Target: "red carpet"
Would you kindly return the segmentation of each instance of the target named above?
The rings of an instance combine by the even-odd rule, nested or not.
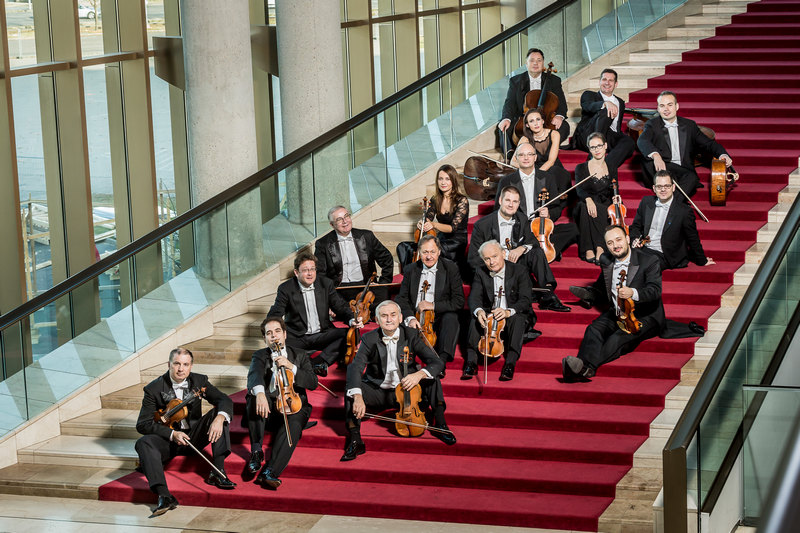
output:
[[[679,382],[681,366],[692,357],[694,340],[650,340],[633,353],[601,368],[592,383],[567,385],[559,382],[561,357],[575,354],[585,327],[597,313],[575,307],[570,314],[536,311],[543,336],[526,346],[512,383],[497,382],[501,363],[490,365],[488,384],[459,381],[461,360],[451,363],[444,383],[449,423],[459,442],[450,448],[428,434],[413,440],[394,436],[388,425],[365,421],[363,431],[368,453],[349,463],[339,463],[344,443],[342,403],[321,390],[309,394],[319,425],[305,433],[278,491],[271,493],[242,480],[241,472],[249,452],[246,433],[237,421],[243,406],[243,393],[236,394],[237,419],[233,426],[234,451],[226,469],[239,486],[229,493],[205,485],[199,473],[208,469],[196,459],[177,459],[168,466],[170,489],[182,504],[252,509],[596,531],[599,517],[613,500],[617,483],[630,468],[635,450],[648,438],[650,421],[663,409],[665,395]],[[748,13],[734,16],[731,25],[719,28],[715,37],[701,41],[699,50],[685,53],[683,62],[668,66],[665,75],[650,80],[648,89],[631,94],[629,106],[655,108],[656,94],[667,88],[679,94],[680,114],[712,128],[733,158],[742,180],[730,195],[727,207],[709,207],[707,169],[699,172],[706,185],[693,199],[713,222],[698,224],[706,253],[718,262],[717,266],[688,268],[664,273],[664,298],[667,317],[706,325],[761,227],[790,173],[797,167],[800,113],[800,1],[767,0],[748,6]],[[561,264],[553,264],[563,301],[574,301],[567,287],[596,279],[598,269],[578,260],[575,246],[568,249]],[[142,475],[133,473],[100,488],[100,500],[153,502]],[[620,189],[632,222],[639,199],[650,192],[637,183],[637,163],[629,162],[620,172]],[[343,389],[343,371],[335,371],[322,382],[337,392]],[[562,162],[571,169],[586,156],[580,152],[562,152]]]

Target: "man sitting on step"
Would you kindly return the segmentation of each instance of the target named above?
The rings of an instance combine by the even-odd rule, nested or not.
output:
[[[188,349],[176,348],[170,352],[167,372],[144,387],[144,396],[136,426],[137,431],[143,435],[136,441],[135,448],[139,457],[140,467],[148,481],[151,491],[158,495],[158,502],[152,516],[158,516],[178,506],[178,500],[169,493],[163,466],[176,455],[194,454],[190,444],[200,451],[211,442],[214,466],[205,482],[222,489],[233,489],[236,485],[225,475],[224,460],[230,453],[229,423],[233,412],[233,401],[211,384],[206,375],[192,373],[193,355]],[[157,420],[159,411],[167,412],[167,405],[176,399],[180,401],[188,401],[188,416],[170,426]],[[205,398],[214,408],[203,415],[201,409],[201,398]]]

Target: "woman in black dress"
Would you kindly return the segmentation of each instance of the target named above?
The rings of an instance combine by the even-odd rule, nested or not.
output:
[[[591,157],[588,161],[578,164],[575,169],[575,179],[577,183],[589,176],[593,176],[577,188],[579,200],[575,208],[573,215],[579,230],[578,244],[580,257],[587,262],[599,264],[599,256],[607,249],[603,238],[605,229],[608,224],[608,217],[607,210],[615,198],[613,194],[612,181],[617,179],[617,169],[608,166],[605,160],[607,145],[604,135],[598,132],[594,132],[588,136],[587,144],[590,150]]]
[[[524,116],[524,133],[518,144],[528,142],[532,144],[536,153],[535,166],[537,170],[544,170],[554,175],[560,189],[565,190],[571,186],[571,174],[566,170],[558,157],[561,140],[559,132],[544,127],[543,111],[541,107],[529,109]]]

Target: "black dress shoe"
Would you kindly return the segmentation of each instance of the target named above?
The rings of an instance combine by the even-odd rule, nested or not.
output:
[[[354,460],[357,456],[365,453],[366,451],[364,442],[359,438],[353,438],[349,438],[343,455],[340,459],[340,461],[349,461]]]
[[[702,336],[704,336],[705,333],[705,329],[694,321],[690,321],[688,325],[690,331],[697,335]]]
[[[309,420],[305,425],[303,429],[304,430],[310,429],[318,424],[318,421],[314,420],[315,421]]]
[[[515,370],[515,365],[511,363],[505,363],[501,372],[499,379],[501,381],[511,381],[513,378]]]
[[[448,445],[452,445],[456,443],[456,438],[452,432],[432,431],[431,430],[431,434],[443,442]],[[441,423],[434,426],[435,428],[450,431],[446,423]]]
[[[577,303],[582,307],[588,309],[592,307],[596,298],[596,294],[594,289],[590,287],[570,286],[569,289],[572,294],[579,298],[580,301]]]
[[[226,477],[220,476],[216,471],[212,470],[209,475],[206,481],[207,484],[215,486],[218,488],[226,490],[231,490],[235,488],[236,484]]]
[[[571,308],[563,304],[560,300],[555,294],[551,292],[549,296],[541,302],[539,304],[539,310],[549,310],[559,312],[570,312]]]
[[[171,495],[165,496],[159,496],[157,506],[152,512],[152,516],[159,516],[167,512],[167,511],[175,509],[178,505],[178,501],[175,497]]]
[[[477,375],[477,364],[473,362],[465,362],[460,380],[467,380],[472,378],[472,377]]]
[[[313,364],[313,370],[315,374],[321,377],[326,377],[328,373],[328,365],[325,361],[321,361]]]
[[[249,461],[247,467],[247,471],[251,474],[255,475],[260,469],[263,461],[264,455],[262,450],[256,450],[251,453]]]
[[[444,369],[439,373],[438,377],[440,380],[445,378],[446,374],[446,369]]]
[[[562,375],[565,382],[569,383],[584,382],[588,382],[590,378],[595,375],[594,369],[584,365],[582,360],[573,356],[567,356],[562,359]]]
[[[255,483],[260,485],[265,488],[272,490],[276,490],[283,482],[276,476],[275,476],[269,468],[265,466],[263,470],[259,474],[255,481]]]
[[[543,334],[541,331],[534,328],[532,328],[523,334],[523,343],[531,342]]]

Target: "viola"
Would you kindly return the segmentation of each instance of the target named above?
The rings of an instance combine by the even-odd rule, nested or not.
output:
[[[551,236],[554,229],[554,225],[553,221],[547,218],[542,215],[542,210],[539,210],[538,216],[533,219],[531,223],[531,231],[536,236],[540,246],[544,252],[547,259],[548,263],[552,262],[556,257],[556,251],[551,241]],[[546,188],[542,188],[539,195],[539,201],[540,205],[544,205],[549,200],[549,194]]]
[[[396,420],[395,427],[398,434],[405,437],[416,437],[422,435],[427,424],[424,414],[418,405],[421,400],[421,387],[418,383],[410,390],[405,390],[400,383],[395,388],[395,395],[399,408],[396,414]],[[402,360],[403,366],[402,377],[408,376],[409,353],[409,349],[407,345],[403,350],[403,356]]]
[[[463,182],[466,195],[473,200],[482,201],[486,201],[494,199],[497,193],[497,188],[501,179],[507,175],[512,173],[517,169],[504,166],[493,160],[482,156],[472,156],[465,161],[463,172]]]
[[[551,91],[546,90],[546,85],[548,77],[544,74],[548,75],[559,72],[554,67],[553,62],[549,62],[548,67],[542,74],[542,84],[541,89],[531,90],[526,95],[523,110],[523,114],[518,120],[514,128],[514,134],[513,138],[515,143],[524,136],[524,125],[523,121],[525,113],[529,110],[536,107],[541,107],[543,111],[544,127],[550,129],[554,129],[552,122],[556,114],[560,101],[557,95]]]
[[[617,325],[622,331],[629,334],[638,332],[642,326],[641,322],[634,316],[635,304],[632,298],[622,298],[617,296]],[[619,275],[619,281],[617,285],[618,295],[619,289],[625,286],[624,283],[627,275],[626,270],[622,269]]]
[[[418,311],[415,316],[420,325],[420,332],[428,344],[428,345],[433,346],[436,344],[437,336],[433,328],[433,324],[435,319],[435,314],[433,310]],[[430,287],[430,285],[426,279],[423,283],[421,288],[422,296],[423,301]]]
[[[418,226],[415,230],[414,235],[414,240],[416,244],[415,250],[412,256],[412,262],[416,262],[420,259],[419,248],[419,244],[420,240],[423,235],[436,235],[437,231],[433,229],[423,232],[419,229],[426,223],[426,213],[428,209],[428,201],[427,197],[423,197],[422,202],[422,216]]]
[[[620,199],[620,203],[612,203],[608,208],[608,216],[612,225],[618,225],[625,229],[626,234],[629,234],[629,229],[625,222],[625,218],[627,214],[627,209]],[[619,192],[616,177],[612,181],[613,197],[619,197]]]
[[[484,336],[479,340],[478,351],[486,358],[499,358],[504,352],[504,344],[499,336],[505,325],[505,319],[496,319],[492,313],[488,313],[487,318]],[[495,297],[492,309],[499,307],[502,298],[503,288],[501,287]]]
[[[189,413],[189,405],[205,395],[206,387],[200,388],[185,392],[183,400],[175,399],[171,400],[164,409],[157,410],[154,416],[154,422],[176,429],[180,429],[180,421],[187,417]]]
[[[349,302],[350,308],[353,314],[356,324],[360,319],[362,324],[366,324],[370,319],[370,307],[375,298],[374,293],[369,290],[370,286],[375,280],[376,275],[374,272],[357,297]],[[352,361],[355,355],[361,340],[360,328],[358,328],[354,325],[349,328],[346,338],[345,364],[349,365]]]

